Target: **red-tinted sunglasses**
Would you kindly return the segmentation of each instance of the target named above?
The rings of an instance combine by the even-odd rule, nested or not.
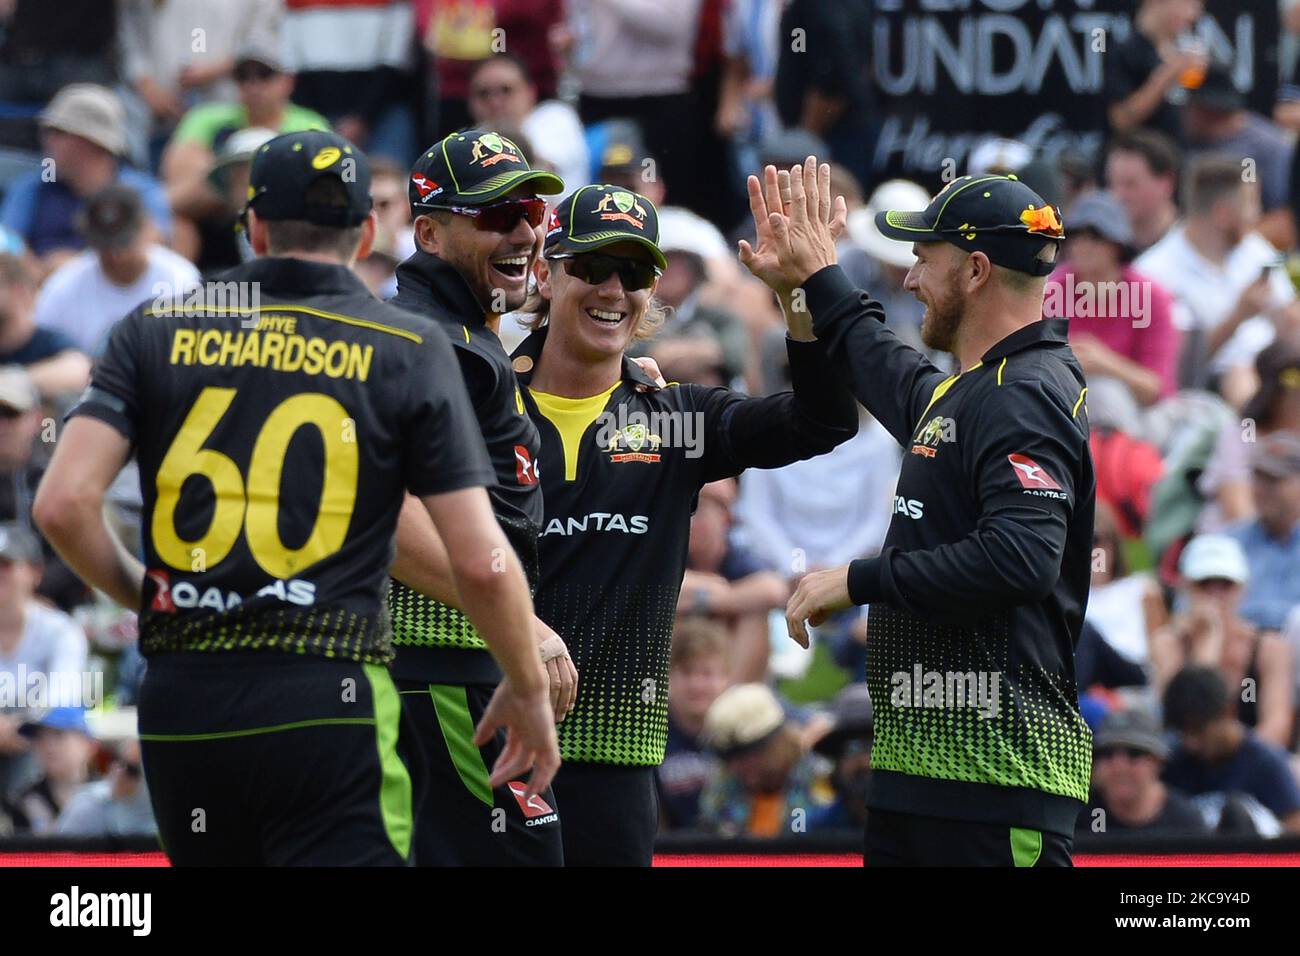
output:
[[[472,218],[475,226],[478,230],[502,233],[510,233],[520,221],[526,219],[531,227],[535,228],[541,224],[546,214],[546,201],[541,198],[526,198],[505,200],[481,206],[456,206],[424,205],[423,208],[441,209]]]

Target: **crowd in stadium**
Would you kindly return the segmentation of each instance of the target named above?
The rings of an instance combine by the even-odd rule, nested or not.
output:
[[[672,313],[655,339],[638,345],[671,381],[729,385],[762,395],[788,387],[783,322],[775,297],[737,263],[734,240],[747,234],[744,178],[769,162],[787,166],[812,153],[833,161],[833,189],[850,207],[838,258],[855,283],[884,304],[892,329],[919,348],[922,307],[904,286],[913,254],[874,228],[877,209],[923,209],[935,184],[883,178],[872,167],[872,136],[891,106],[871,85],[869,0],[0,0],[0,693],[34,673],[102,674],[102,706],[39,709],[0,697],[0,834],[148,834],[154,828],[129,710],[146,664],[134,648],[134,615],[86,589],[33,529],[30,505],[65,412],[84,386],[110,326],[136,304],[214,276],[252,254],[238,227],[252,152],[279,132],[334,128],[370,155],[380,238],[357,270],[377,297],[393,295],[395,267],[413,252],[407,171],[423,146],[471,123],[501,132],[572,188],[594,181],[631,188],[659,205],[665,269],[656,294]],[[1091,597],[1076,660],[1081,706],[1095,735],[1093,797],[1078,826],[1089,838],[1135,832],[1173,836],[1300,833],[1300,506],[1299,83],[1285,66],[1273,115],[1251,111],[1228,69],[1189,39],[1203,13],[1201,0],[1138,0],[1132,35],[1104,56],[1108,136],[1101,155],[1039,154],[1021,141],[989,137],[956,173],[1015,173],[1063,210],[1067,241],[1045,301],[1045,316],[1071,318],[1070,343],[1086,373],[1098,496]],[[897,507],[893,486],[903,451],[864,410],[858,436],[822,457],[705,486],[695,512],[672,652],[667,756],[658,773],[662,829],[767,837],[862,826],[872,733],[865,678],[871,623],[864,607],[838,614],[818,629],[811,654],[786,638],[783,610],[801,573],[876,553]],[[139,533],[139,478],[126,474],[114,490],[114,521],[127,541]],[[1300,32],[1300,2],[1281,0],[1287,37]],[[507,315],[501,336],[511,350],[528,331]],[[791,31],[805,30],[806,49],[792,49]]]

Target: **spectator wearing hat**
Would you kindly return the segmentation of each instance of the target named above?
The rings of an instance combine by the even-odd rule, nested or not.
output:
[[[39,325],[35,316],[37,290],[35,278],[22,259],[0,254],[0,366],[22,367],[41,397],[48,398],[79,392],[89,381],[90,364],[85,354],[78,350],[76,341],[63,331]],[[93,303],[79,302],[76,306],[78,316]]]
[[[1094,646],[1090,638],[1085,652],[1082,638],[1075,657],[1087,657],[1092,674],[1079,674],[1079,686],[1086,691],[1096,682],[1108,686],[1141,685],[1147,683],[1143,670],[1150,662],[1150,637],[1167,624],[1168,614],[1158,582],[1148,573],[1131,571],[1124,552],[1124,535],[1115,509],[1107,503],[1101,492],[1099,478],[1099,499],[1094,522],[1092,576],[1085,621],[1094,631],[1102,646]]]
[[[1132,235],[1132,246],[1138,254],[1151,247],[1173,227],[1179,216],[1176,200],[1180,162],[1179,147],[1167,135],[1155,130],[1137,129],[1116,135],[1108,146],[1105,163],[1105,185],[1124,208]]]
[[[1080,198],[1070,209],[1063,262],[1049,278],[1045,292],[1044,317],[1070,319],[1069,342],[1089,381],[1101,377],[1115,378],[1124,384],[1143,407],[1175,392],[1180,335],[1172,320],[1172,301],[1168,293],[1155,282],[1133,269],[1134,239],[1124,208],[1111,193],[1095,192]]]
[[[112,184],[90,198],[79,217],[79,226],[89,248],[68,260],[51,274],[35,299],[34,320],[38,328],[68,338],[82,354],[97,356],[110,326],[143,301],[161,299],[169,303],[182,299],[199,281],[199,272],[190,261],[152,240],[140,195],[127,186]]]
[[[43,271],[49,271],[64,258],[85,247],[85,240],[76,228],[76,217],[89,197],[114,181],[138,191],[154,225],[168,240],[172,232],[171,210],[161,184],[153,177],[123,165],[127,149],[126,116],[121,100],[109,89],[91,84],[78,83],[62,88],[40,115],[42,150],[50,162],[38,170],[15,180],[7,189],[0,210],[0,224],[21,236],[33,253],[41,259]]]
[[[708,709],[703,732],[705,740],[724,763],[724,771],[705,788],[700,800],[700,828],[726,836],[777,837],[794,832],[798,810],[811,817],[830,801],[820,778],[818,758],[804,750],[798,726],[790,720],[773,692],[762,684],[740,684],[725,690]]]
[[[1252,493],[1256,515],[1254,519],[1228,528],[1226,532],[1241,543],[1250,571],[1250,582],[1240,608],[1244,617],[1259,627],[1280,629],[1293,608],[1300,604],[1300,507],[1300,431],[1277,431],[1258,440],[1252,450]]]
[[[0,794],[0,812],[8,816],[16,833],[43,834],[52,831],[56,820],[76,792],[86,781],[94,744],[86,722],[84,708],[80,706],[53,707],[37,718],[20,724],[18,733],[29,741],[39,776],[34,782],[6,800]]]
[[[248,127],[230,135],[221,146],[207,175],[207,184],[218,201],[215,206],[205,206],[193,223],[198,232],[199,250],[195,264],[202,275],[209,275],[248,261],[254,256],[247,235],[240,222],[241,213],[247,200],[249,173],[254,152],[277,135],[274,131],[260,127]]]
[[[143,773],[140,745],[135,739],[120,743],[106,778],[83,785],[70,799],[55,823],[54,832],[62,836],[101,837],[110,836],[152,836],[158,831]]]
[[[1180,587],[1174,603],[1179,609],[1166,625],[1151,634],[1151,659],[1156,689],[1162,691],[1185,666],[1202,665],[1217,668],[1236,699],[1235,717],[1254,730],[1261,739],[1285,748],[1290,744],[1294,722],[1294,684],[1290,649],[1277,632],[1264,629],[1242,615],[1243,595],[1252,576],[1242,546],[1233,538],[1215,533],[1192,538],[1179,558]]]
[[[907,180],[898,179],[886,181],[876,188],[862,208],[849,210],[845,238],[869,257],[870,275],[854,277],[858,288],[869,288],[882,304],[890,326],[902,339],[917,348],[923,347],[920,337],[921,316],[925,308],[904,288],[907,275],[916,259],[909,244],[897,242],[884,236],[874,223],[877,214],[888,209],[917,208],[927,204],[930,196],[920,185]]]
[[[204,219],[220,207],[221,199],[206,178],[227,139],[247,128],[265,128],[280,134],[309,130],[327,130],[331,127],[325,116],[291,102],[296,77],[284,67],[279,53],[262,44],[251,44],[239,49],[231,74],[237,87],[237,102],[214,102],[197,105],[183,115],[162,156],[161,169],[169,200],[177,215],[190,222],[179,236],[176,247],[192,260],[199,254],[199,240],[192,223]]]
[[[138,99],[135,105],[142,118],[133,122],[148,139],[150,163],[156,164],[165,137],[170,134],[186,110],[205,102],[233,100],[236,92],[231,77],[237,50],[255,37],[278,37],[283,0],[121,0],[118,33],[123,77]],[[196,44],[195,30],[201,30],[202,44]]]
[[[1186,795],[1161,781],[1161,774],[1170,755],[1170,748],[1161,735],[1159,724],[1151,715],[1139,708],[1109,713],[1094,737],[1093,756],[1092,798],[1079,817],[1076,833],[1106,837],[1139,833],[1145,836],[1195,836],[1208,834],[1209,828],[1194,802]]]
[[[1202,80],[1210,59],[1202,46],[1189,42],[1192,30],[1203,11],[1203,0],[1140,0],[1130,36],[1105,57],[1104,95],[1107,102],[1107,116],[1112,130],[1122,132],[1140,127],[1155,128],[1180,143],[1183,135],[1181,114],[1188,88]]]
[[[527,153],[533,163],[553,171],[569,184],[578,185],[588,181],[590,160],[584,130],[575,110],[563,101],[552,99],[538,102],[539,91],[523,60],[512,53],[500,53],[474,64],[468,79],[468,104],[470,115],[475,125],[497,129],[503,124],[518,126],[533,148]]]
[[[1185,182],[1185,220],[1134,261],[1133,269],[1164,287],[1175,299],[1174,321],[1183,334],[1178,383],[1185,388],[1215,387],[1230,404],[1240,407],[1255,390],[1253,363],[1256,355],[1274,339],[1277,329],[1294,327],[1300,315],[1295,289],[1281,267],[1276,249],[1256,229],[1259,219],[1258,184],[1244,181],[1239,161],[1209,154],[1192,160]]]
[[[1252,487],[1251,456],[1252,443],[1273,432],[1288,431],[1300,434],[1300,334],[1291,334],[1277,339],[1256,356],[1255,369],[1259,387],[1239,413],[1222,426],[1213,454],[1197,483],[1197,489],[1208,500],[1207,517],[1201,524],[1202,530],[1218,530],[1227,525],[1249,520],[1256,515]]]
[[[1289,248],[1294,244],[1295,232],[1288,205],[1294,146],[1286,134],[1268,118],[1246,108],[1245,97],[1236,85],[1227,66],[1216,63],[1209,68],[1202,85],[1189,91],[1184,117],[1187,146],[1190,155],[1212,154],[1224,156],[1235,161],[1239,168],[1248,160],[1259,185],[1264,215],[1259,226],[1260,232],[1278,248]]]
[[[1300,833],[1300,786],[1290,770],[1285,750],[1262,739],[1236,717],[1233,698],[1220,672],[1213,667],[1191,665],[1178,672],[1163,693],[1163,710],[1166,728],[1179,734],[1179,742],[1163,773],[1164,782],[1192,796],[1244,794],[1266,807],[1288,833]]]
[[[865,827],[868,810],[866,800],[871,771],[870,759],[874,735],[873,712],[867,684],[855,683],[844,688],[836,697],[831,706],[831,722],[828,729],[813,745],[814,752],[832,760],[835,766],[830,779],[835,792],[834,802],[816,812],[810,823],[811,829],[850,829],[861,833]]]
[[[0,676],[14,688],[31,686],[28,675],[81,674],[86,670],[87,641],[84,632],[68,615],[34,599],[35,589],[41,575],[42,556],[40,543],[34,534],[17,523],[0,523]],[[8,792],[30,767],[25,758],[29,742],[18,733],[21,723],[21,714],[12,709],[8,713],[0,709],[0,794]]]
[[[694,828],[698,823],[700,797],[705,787],[720,771],[719,760],[701,739],[708,710],[729,685],[731,670],[731,641],[726,629],[717,622],[706,618],[692,617],[679,620],[674,629],[671,652],[668,706],[668,734],[664,759],[655,772],[662,828],[672,830]]]

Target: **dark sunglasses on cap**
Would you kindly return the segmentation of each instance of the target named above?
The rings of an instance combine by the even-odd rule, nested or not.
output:
[[[232,76],[236,83],[245,83],[251,81],[265,81],[275,75],[276,71],[263,64],[255,62],[245,62],[234,68]]]
[[[609,279],[611,275],[617,274],[625,291],[636,291],[650,288],[661,272],[654,264],[598,253],[551,256],[551,260],[562,260],[565,264],[565,271],[570,275],[590,285],[599,286]]]
[[[420,204],[420,208],[440,209],[472,218],[477,230],[503,233],[510,233],[521,220],[526,220],[532,229],[540,226],[546,215],[546,202],[542,197],[504,200],[480,206],[445,206]]]

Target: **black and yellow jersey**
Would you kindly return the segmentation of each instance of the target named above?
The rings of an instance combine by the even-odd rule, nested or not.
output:
[[[496,478],[487,489],[495,516],[522,565],[531,588],[538,580],[537,538],[543,511],[539,472],[540,437],[527,412],[509,357],[496,334],[485,324],[483,311],[466,282],[451,264],[419,250],[397,268],[398,294],[389,302],[433,321],[452,344]],[[460,610],[433,600],[393,579],[388,592],[397,656],[392,669],[397,678],[450,684],[499,682],[502,673],[471,622]]]
[[[858,422],[856,404],[834,376],[819,343],[789,342],[793,391],[755,399],[727,389],[684,384],[658,389],[630,359],[624,359],[622,379],[605,393],[582,399],[562,398],[526,388],[524,397],[540,431],[547,467],[542,476],[545,521],[539,541],[542,575],[535,597],[536,613],[565,639],[580,677],[576,707],[559,727],[562,757],[567,761],[624,765],[658,765],[666,745],[669,655],[678,595],[686,566],[690,521],[701,486],[751,467],[776,467],[828,451],[855,435]],[[526,386],[546,341],[546,328],[530,335],[514,353],[514,369]]]
[[[224,304],[199,299],[143,305],[115,325],[86,394],[71,414],[99,418],[131,439],[138,459],[143,500],[143,550],[147,571],[140,612],[140,644],[145,655],[176,651],[275,650],[387,664],[392,655],[382,593],[393,554],[393,537],[404,490],[423,497],[491,483],[492,475],[452,351],[434,325],[374,299],[349,269],[291,258],[266,258],[243,265],[219,277]]]
[[[1073,652],[1081,632],[1091,576],[1095,483],[1089,450],[1085,379],[1068,345],[1065,320],[1035,321],[994,344],[972,368],[948,377],[886,328],[882,306],[853,286],[840,268],[830,266],[803,284],[816,332],[855,394],[904,448],[893,518],[881,555],[851,563],[848,590],[855,603],[870,605],[867,679],[875,713],[870,806],[886,810],[1070,833],[1089,787],[1092,738],[1078,708]]]

